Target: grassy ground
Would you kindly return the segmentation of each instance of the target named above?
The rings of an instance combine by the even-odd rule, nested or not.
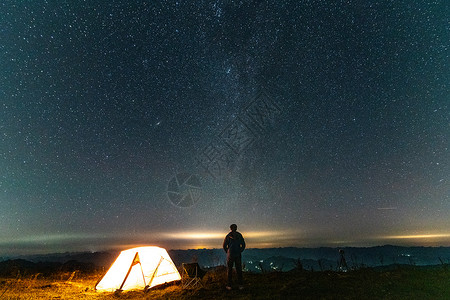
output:
[[[95,292],[93,288],[101,274],[94,276],[79,276],[69,273],[47,278],[34,275],[0,279],[0,299],[423,299],[450,299],[450,270],[444,268],[424,269],[426,268],[403,267],[395,270],[385,271],[376,271],[369,269],[354,271],[346,273],[326,272],[299,272],[256,274],[245,274],[245,289],[228,291],[224,288],[225,274],[224,270],[209,272],[203,279],[204,286],[187,289],[183,289],[179,284],[153,289],[146,293],[138,291],[115,293],[103,293]]]

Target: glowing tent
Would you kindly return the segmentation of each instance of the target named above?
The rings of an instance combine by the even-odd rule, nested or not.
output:
[[[120,291],[142,289],[147,289],[154,286],[181,279],[179,272],[165,249],[159,247],[149,246],[147,247],[138,247],[122,251],[110,268],[100,281],[96,284],[95,289],[98,291],[108,291],[113,292],[118,290]]]

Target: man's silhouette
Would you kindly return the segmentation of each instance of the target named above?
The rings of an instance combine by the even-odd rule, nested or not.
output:
[[[242,263],[241,254],[244,250],[246,245],[243,237],[241,233],[237,232],[237,224],[233,224],[230,226],[231,232],[227,234],[223,243],[223,248],[227,254],[228,281],[226,288],[231,291],[232,279],[232,272],[233,266],[234,264],[236,269],[238,280],[239,288],[241,289],[243,288]]]

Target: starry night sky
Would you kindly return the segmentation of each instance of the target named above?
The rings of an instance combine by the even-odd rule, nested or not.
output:
[[[98,1],[5,1],[0,6],[0,254],[104,249],[150,243],[171,248],[219,247],[231,223],[236,223],[251,247],[402,244],[407,245],[450,245],[450,120],[449,1],[223,1]],[[179,182],[179,195],[191,195],[187,204],[174,202],[173,183],[190,177],[189,187]]]

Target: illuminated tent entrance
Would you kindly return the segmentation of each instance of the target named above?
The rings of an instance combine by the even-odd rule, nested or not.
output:
[[[159,247],[149,246],[147,247],[138,247],[122,251],[110,268],[100,281],[96,284],[95,289],[98,291],[110,291],[108,292],[142,289],[147,289],[162,284],[181,279],[179,272],[165,249]]]

